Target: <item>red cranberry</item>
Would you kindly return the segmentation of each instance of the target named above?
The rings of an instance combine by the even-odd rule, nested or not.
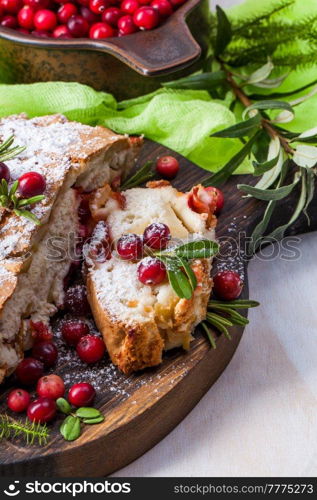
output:
[[[106,0],[90,0],[89,5],[90,10],[94,13],[97,14],[102,14],[109,5],[109,2]]]
[[[84,250],[84,254],[85,258],[89,259],[96,262],[104,262],[110,258],[111,258],[111,242],[109,228],[106,222],[102,221],[99,221],[94,230],[92,238],[89,244],[85,245]]]
[[[145,230],[143,236],[143,240],[146,245],[151,248],[156,250],[160,250],[165,249],[168,243],[171,238],[171,234],[169,229],[167,225],[160,223],[155,222],[148,226]]]
[[[47,341],[43,341],[35,344],[32,349],[32,356],[37,359],[43,363],[45,368],[51,367],[56,363],[58,355],[57,347],[53,342]]]
[[[92,39],[100,39],[112,37],[116,34],[113,28],[108,24],[99,22],[92,25],[89,32],[89,37]]]
[[[57,12],[58,19],[61,24],[65,24],[72,15],[77,14],[77,7],[72,3],[68,3],[61,5]]]
[[[27,198],[43,194],[46,188],[46,182],[43,176],[36,172],[29,172],[22,175],[19,179],[19,192],[23,198]]]
[[[88,325],[82,321],[73,321],[69,320],[71,321],[64,322],[61,329],[62,335],[66,343],[70,346],[76,346],[81,338],[89,334],[90,332]]]
[[[21,9],[22,5],[22,0],[1,0],[1,6],[3,7],[4,11],[9,13],[12,14],[17,14],[17,12]]]
[[[42,31],[34,30],[30,33],[34,36],[40,38],[50,38],[50,33],[46,32],[48,31]]]
[[[18,16],[18,22],[21,27],[26,29],[27,30],[32,30],[34,27],[34,21],[33,23],[34,17],[34,12],[32,8],[28,6],[25,6],[19,11]]]
[[[151,0],[138,0],[140,5],[149,5],[151,2]]]
[[[56,15],[53,11],[46,9],[41,9],[36,12],[34,16],[34,23],[36,30],[42,31],[51,31],[56,27],[57,23],[57,19]]]
[[[143,284],[150,285],[156,285],[160,283],[165,280],[166,276],[166,268],[164,264],[158,259],[150,257],[146,257],[146,258],[142,260],[138,266],[137,270],[138,278]]]
[[[120,7],[122,12],[126,13],[127,14],[134,14],[134,13],[139,7],[139,2],[136,0],[123,0]]]
[[[236,299],[240,296],[243,287],[243,283],[238,273],[231,271],[224,271],[217,273],[213,279],[214,283],[214,288],[213,290],[216,296],[221,299],[230,301]]]
[[[22,389],[13,389],[9,394],[7,400],[7,405],[9,409],[17,413],[20,413],[25,411],[29,405],[30,401],[30,394],[26,391]]]
[[[29,30],[28,30],[24,28],[17,28],[17,31],[21,33],[29,35],[27,34],[29,34]]]
[[[126,15],[122,17],[118,20],[119,35],[120,34],[124,36],[127,35],[134,33],[139,30],[135,24],[134,25],[133,19],[131,15]]]
[[[63,396],[65,391],[65,386],[62,378],[54,374],[50,374],[39,379],[37,384],[36,391],[39,396],[45,398],[49,398],[55,400]]]
[[[136,10],[133,16],[133,23],[141,29],[147,30],[150,30],[156,27],[159,23],[159,14],[157,10],[152,7],[145,6]]]
[[[16,375],[18,379],[22,384],[27,385],[32,385],[37,382],[37,381],[43,374],[44,370],[44,366],[42,362],[36,359],[30,357],[22,360],[18,365],[16,369]]]
[[[77,4],[78,3],[83,6],[88,7],[89,7],[89,1],[91,0],[77,0]]]
[[[49,6],[50,2],[49,0],[23,0],[23,2],[24,4],[29,6],[35,11],[39,10],[40,9],[45,9]]]
[[[119,19],[123,16],[123,14],[119,8],[115,7],[111,7],[107,9],[102,13],[102,21],[107,23],[111,25],[112,27],[117,28]]]
[[[56,404],[54,400],[46,397],[40,397],[30,404],[27,410],[27,415],[30,420],[37,423],[45,423],[51,421],[55,417],[57,409]]]
[[[166,179],[171,179],[175,178],[179,170],[179,163],[177,159],[172,156],[163,156],[158,159],[156,165],[156,169],[158,173],[159,174],[163,177],[168,178]]]
[[[78,407],[82,407],[82,406],[86,407],[91,405],[96,395],[96,392],[93,386],[89,383],[77,383],[72,386],[69,392],[68,397],[69,402],[74,406]]]
[[[60,25],[55,28],[53,32],[53,37],[55,38],[59,38],[64,39],[71,38],[71,35],[69,29],[64,25]]]
[[[215,213],[216,215],[220,213],[223,208],[224,204],[224,197],[223,193],[220,189],[211,186],[211,187],[204,188],[207,190],[215,194],[216,198],[216,208]]]
[[[40,321],[38,322],[33,322],[31,319],[30,323],[32,339],[33,337],[34,341],[35,342],[48,341],[52,341],[53,337],[53,335],[48,325]]]
[[[65,295],[65,306],[68,311],[76,316],[84,316],[89,313],[89,305],[87,299],[86,287],[83,285],[74,285],[68,289]]]
[[[104,355],[105,351],[105,346],[103,340],[99,337],[91,335],[86,335],[80,339],[76,347],[76,351],[79,357],[83,362],[91,364],[91,363],[95,363],[101,360]]]
[[[8,167],[5,163],[0,162],[0,182],[3,178],[7,183],[10,181],[10,171]]]
[[[78,215],[80,223],[85,225],[86,224],[89,222],[91,216],[91,212],[89,206],[89,199],[86,197],[81,200],[78,210]]]
[[[89,25],[87,21],[81,16],[77,15],[73,15],[67,22],[67,26],[72,36],[78,38],[85,37],[87,34],[89,30]]]
[[[170,16],[173,12],[173,9],[171,3],[167,0],[153,0],[150,5],[155,9],[157,9],[161,18],[165,18]]]
[[[99,20],[99,16],[95,14],[86,7],[82,6],[80,9],[80,13],[81,15],[90,25],[98,22]]]
[[[142,256],[143,248],[143,244],[142,239],[138,235],[131,233],[123,235],[118,241],[117,244],[117,251],[120,257],[125,260],[136,260]]]
[[[4,16],[1,22],[1,26],[8,28],[9,28],[13,29],[17,27],[17,22],[16,18],[10,15],[5,15],[7,16]]]

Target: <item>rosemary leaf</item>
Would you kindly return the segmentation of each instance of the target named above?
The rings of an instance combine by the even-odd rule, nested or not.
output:
[[[205,186],[218,186],[226,182],[228,179],[235,171],[251,151],[252,147],[257,140],[261,133],[259,130],[242,148],[239,152],[230,159],[224,167],[215,174],[209,177],[201,183]]]
[[[232,39],[232,31],[231,24],[226,14],[222,8],[218,5],[216,6],[217,26],[217,33],[215,43],[215,55],[218,56],[223,53],[223,52]]]
[[[178,257],[178,258],[183,269],[187,276],[189,282],[193,291],[194,291],[197,285],[197,280],[195,274],[190,266],[190,265],[186,259],[181,257]]]
[[[46,197],[43,195],[37,195],[39,196],[35,196],[28,199],[20,199],[18,202],[18,208],[28,205],[36,204],[37,203],[43,200]]]
[[[180,269],[172,270],[167,267],[167,272],[170,284],[175,292],[180,298],[184,298],[188,300],[192,297],[193,292],[192,287],[186,275]]]
[[[262,118],[261,114],[257,113],[255,116],[239,123],[217,132],[211,135],[211,137],[230,138],[235,138],[244,137],[258,128],[261,122]]]
[[[216,349],[216,342],[211,333],[210,330],[205,322],[204,321],[200,323],[203,329],[204,329],[206,333],[210,343],[213,349]]]
[[[270,170],[274,167],[275,167],[279,159],[279,154],[272,159],[261,163],[257,161],[253,161],[254,170],[253,174],[254,176],[258,176],[262,175]]]
[[[289,103],[282,101],[269,100],[265,100],[263,101],[259,101],[255,103],[252,104],[245,109],[242,116],[244,118],[248,115],[250,111],[255,110],[271,110],[275,109],[286,110],[294,114],[293,108],[292,107]]]
[[[162,83],[163,86],[167,88],[203,90],[209,91],[217,88],[220,84],[224,83],[226,79],[226,75],[224,71],[218,71],[212,72],[202,73],[183,78],[173,81]]]
[[[16,180],[12,185],[9,192],[9,196],[10,198],[15,195],[16,192],[18,188],[19,184],[18,180]]]
[[[284,186],[274,189],[259,189],[250,185],[240,184],[237,185],[238,189],[247,194],[248,194],[257,199],[267,201],[276,200],[274,201],[280,200],[284,198],[290,194],[299,181],[297,178],[292,184]]]
[[[153,161],[149,161],[137,171],[137,172],[129,178],[121,185],[120,190],[124,190],[132,188],[137,186],[148,180],[152,179],[154,177],[154,173],[152,170]]]
[[[14,213],[18,216],[23,217],[30,220],[36,224],[36,225],[40,225],[41,224],[38,218],[31,212],[27,210],[24,210],[14,209]]]
[[[257,307],[260,305],[259,302],[253,300],[245,299],[239,299],[228,301],[230,302],[213,299],[208,302],[208,308],[213,308],[213,306],[215,306],[219,305],[228,308],[242,309],[249,308]]]
[[[220,316],[214,314],[212,315],[207,315],[206,321],[215,327],[216,327],[219,332],[224,334],[229,340],[231,340],[231,336],[226,325],[223,324],[223,322],[219,321]],[[233,326],[232,324],[231,322],[231,326]]]
[[[178,257],[182,257],[188,259],[192,259],[209,258],[215,256],[219,251],[219,245],[217,242],[206,239],[196,240],[179,246],[175,249],[175,253]]]

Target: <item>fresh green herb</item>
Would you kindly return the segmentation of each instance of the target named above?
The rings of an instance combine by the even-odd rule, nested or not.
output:
[[[229,301],[210,300],[208,304],[208,309],[205,322],[204,320],[201,325],[206,333],[212,347],[212,348],[216,348],[216,342],[213,331],[209,328],[212,327],[221,333],[225,334],[228,339],[231,339],[229,328],[235,325],[240,326],[245,326],[249,323],[248,319],[241,315],[236,309],[246,309],[259,306],[258,302],[252,300],[240,299]]]
[[[140,185],[145,183],[154,178],[155,174],[152,168],[153,166],[153,162],[151,161],[147,161],[144,166],[137,170],[137,172],[126,180],[125,181],[120,187],[120,190],[126,190]]]
[[[56,401],[56,404],[59,410],[63,413],[67,415],[71,413],[72,409],[70,405],[66,399],[62,398],[58,398]]]
[[[63,422],[60,427],[60,432],[66,441],[73,441],[79,438],[81,434],[81,423],[80,418],[76,417],[72,415],[68,415]]]
[[[25,150],[25,147],[15,146],[16,147],[11,147],[14,141],[14,136],[10,136],[7,140],[3,141],[0,145],[0,161],[3,162],[7,161],[14,158],[15,157]]]
[[[38,444],[42,446],[46,445],[49,438],[49,431],[46,425],[42,425],[38,423],[31,422],[27,419],[23,422],[15,420],[10,417],[6,414],[0,414],[0,439],[5,438],[7,439],[20,437],[24,438],[28,445]]]
[[[67,400],[63,398],[59,398],[56,402],[58,409],[67,416],[60,426],[60,432],[66,441],[73,441],[79,438],[81,434],[82,427],[82,423],[90,425],[95,424],[101,423],[104,421],[104,417],[99,410],[91,407],[81,407],[74,411]]]

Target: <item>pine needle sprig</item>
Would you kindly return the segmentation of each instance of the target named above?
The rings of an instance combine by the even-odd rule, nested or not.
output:
[[[49,431],[46,425],[42,425],[38,423],[32,422],[26,419],[24,422],[18,421],[13,419],[6,414],[0,414],[0,439],[7,439],[20,437],[24,438],[27,445],[32,445],[36,443],[41,446],[45,446],[47,444],[49,437]]]
[[[25,150],[25,147],[19,146],[11,147],[14,141],[14,136],[12,135],[7,139],[0,144],[0,161],[2,162],[7,161],[15,157]]]

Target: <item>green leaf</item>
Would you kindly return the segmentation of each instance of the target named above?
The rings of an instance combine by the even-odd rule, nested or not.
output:
[[[241,309],[257,307],[261,304],[260,303],[256,301],[247,299],[239,299],[228,301],[221,301],[213,299],[208,302],[208,307],[211,307],[219,305],[229,308]]]
[[[305,205],[303,211],[305,214],[307,218],[309,224],[310,226],[310,219],[308,215],[307,210],[310,204],[313,199],[315,191],[315,175],[313,171],[309,169],[310,170],[306,170],[306,186],[307,196]]]
[[[230,159],[224,167],[215,174],[203,181],[202,184],[205,186],[218,186],[226,182],[229,177],[233,174],[250,152],[254,143],[255,143],[257,139],[260,135],[262,131],[258,131],[242,148],[239,152]]]
[[[77,439],[81,434],[81,430],[80,419],[71,415],[68,415],[63,422],[60,427],[60,432],[66,441],[73,441]]]
[[[17,190],[19,185],[19,181],[17,179],[12,185],[9,192],[9,196],[10,198],[15,195],[15,194]]]
[[[227,327],[233,326],[232,322],[228,322],[224,323],[222,317],[216,314],[212,313],[208,313],[206,319],[210,324],[214,326],[229,339],[231,339],[231,336],[229,332]]]
[[[203,321],[202,323],[201,321],[201,326],[202,326],[206,333],[210,343],[213,349],[216,349],[216,342],[212,335],[212,334],[209,329],[206,323]]]
[[[26,210],[24,210],[14,209],[14,213],[18,216],[23,217],[30,220],[36,224],[36,225],[40,225],[41,223],[39,219],[32,213]]]
[[[85,424],[89,424],[89,425],[93,424],[97,424],[103,422],[105,419],[106,418],[102,415],[99,416],[99,417],[88,419],[84,419],[83,422]]]
[[[162,83],[163,86],[169,88],[183,89],[200,90],[204,90],[209,91],[216,88],[226,80],[226,75],[224,71],[218,71],[214,72],[210,72],[193,75],[183,78],[169,82]]]
[[[248,115],[250,111],[255,110],[270,110],[277,109],[286,110],[291,112],[294,113],[292,106],[288,103],[283,101],[265,100],[267,101],[259,101],[247,107],[244,111],[242,117],[244,118]]]
[[[178,257],[182,267],[183,267],[188,279],[193,291],[194,291],[197,285],[197,280],[194,272],[190,266],[187,260],[181,257]]]
[[[46,197],[43,195],[37,195],[39,196],[35,196],[28,199],[20,199],[18,203],[18,207],[23,207],[23,206],[35,204],[43,200]]]
[[[167,268],[167,270],[169,281],[173,289],[178,296],[178,297],[187,299],[188,301],[192,296],[192,287],[189,281],[184,273],[180,269],[173,271]]]
[[[270,59],[269,58],[268,62],[250,75],[248,77],[246,81],[246,84],[253,85],[263,81],[264,80],[270,75],[274,67],[274,65]]]
[[[0,161],[6,161],[11,159],[15,157],[25,150],[27,148],[23,147],[15,146],[17,147],[15,147],[4,152],[0,154]]]
[[[59,410],[63,413],[68,415],[69,414],[70,414],[72,409],[70,405],[66,399],[62,398],[58,398],[56,401],[56,404]]]
[[[101,412],[97,409],[89,407],[82,407],[76,410],[76,416],[82,418],[88,419],[100,417],[101,416]]]
[[[238,189],[239,189],[245,193],[248,194],[257,199],[267,201],[276,200],[274,201],[280,200],[284,198],[290,194],[299,181],[297,178],[292,184],[284,186],[274,189],[259,189],[250,185],[240,184],[237,185]]]
[[[180,246],[175,249],[175,254],[179,257],[183,257],[187,259],[192,259],[209,258],[215,255],[219,252],[219,246],[217,242],[211,240],[205,239],[200,240],[196,240],[185,244]]]
[[[14,135],[11,136],[0,144],[0,154],[6,150],[13,144],[14,140]]]
[[[293,156],[293,160],[298,166],[306,168],[313,168],[317,163],[317,147],[304,144],[302,145],[298,145],[295,152]]]
[[[262,117],[260,113],[257,113],[255,116],[242,122],[236,124],[225,129],[219,131],[211,135],[211,137],[231,138],[235,138],[244,137],[257,128],[260,124],[262,120]]]
[[[284,154],[279,141],[278,137],[274,137],[271,141],[269,145],[267,160],[269,161],[279,155],[276,165],[271,169],[265,172],[255,186],[255,188],[262,189],[267,189],[272,186],[279,176],[283,167],[284,161]]]
[[[284,80],[289,76],[289,72],[285,74],[276,78],[262,80],[261,82],[256,83],[256,87],[268,89],[275,88],[279,87]]]
[[[233,324],[243,326],[247,325],[249,322],[249,320],[240,314],[232,308],[224,306],[218,304],[211,307],[212,310],[223,312],[229,316],[229,319]]]
[[[287,92],[283,92],[271,93],[267,96],[262,94],[252,94],[248,97],[252,100],[256,100],[258,99],[263,100],[267,99],[269,100],[274,99],[278,99],[287,97],[292,96],[305,90],[311,87],[316,84],[317,84],[317,80],[314,81],[294,90]]]
[[[232,38],[232,31],[231,24],[226,14],[222,8],[218,5],[216,6],[217,26],[217,33],[215,43],[215,55],[217,56],[221,55],[227,46],[230,42]]]
[[[125,181],[121,186],[120,188],[121,192],[123,190],[130,189],[139,185],[151,179],[155,176],[154,172],[152,170],[153,161],[149,161],[137,171],[137,172],[126,180]]]
[[[8,197],[4,195],[0,195],[0,203],[2,207],[6,207],[8,202]]]
[[[2,179],[1,182],[2,191],[3,195],[8,196],[9,194],[7,181],[4,179]]]
[[[254,169],[253,175],[255,176],[259,176],[270,170],[274,167],[275,167],[279,159],[280,155],[279,154],[270,160],[268,160],[262,163],[255,161],[252,162]]]

